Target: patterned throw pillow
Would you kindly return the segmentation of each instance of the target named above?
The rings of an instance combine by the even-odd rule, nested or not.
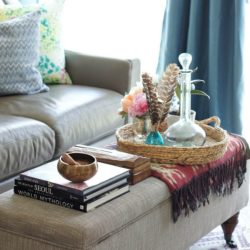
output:
[[[7,4],[11,4],[21,6],[21,2],[20,4],[19,0],[4,0],[4,3]]]
[[[23,94],[33,94],[48,90],[49,88],[44,84],[43,84],[41,75],[36,67],[39,59],[39,37],[40,11],[36,11],[17,18],[5,21],[0,23],[0,95]]]
[[[7,20],[16,17],[21,16],[27,13],[32,12],[39,9],[42,13],[40,21],[40,58],[38,68],[43,78],[44,83],[51,84],[71,84],[70,78],[65,69],[65,55],[60,38],[61,34],[61,16],[63,8],[64,0],[48,0],[43,3],[39,5],[31,5],[19,7],[19,6],[8,5],[4,8],[0,8],[0,21]]]

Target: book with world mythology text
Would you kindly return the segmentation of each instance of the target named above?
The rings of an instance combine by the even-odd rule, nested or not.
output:
[[[44,194],[38,193],[33,190],[29,189],[25,187],[18,186],[14,186],[14,193],[22,196],[31,198],[45,202],[68,208],[73,209],[84,212],[88,212],[99,206],[104,204],[124,194],[129,192],[129,186],[130,185],[126,184],[125,185],[115,188],[115,189],[105,193],[87,202],[80,202],[72,200],[67,199],[63,199],[60,197],[53,196]]]

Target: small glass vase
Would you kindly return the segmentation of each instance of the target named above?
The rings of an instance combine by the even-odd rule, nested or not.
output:
[[[133,127],[134,137],[134,141],[138,143],[145,143],[148,134],[151,130],[151,121],[149,116],[146,116],[142,117],[134,117],[133,120]]]
[[[179,80],[180,80],[181,89],[180,110],[180,119],[168,128],[164,135],[165,145],[169,146],[180,147],[187,147],[202,146],[205,142],[206,136],[205,132],[201,127],[194,123],[190,116],[191,106],[191,76],[192,70],[188,69],[192,59],[191,55],[187,53],[184,53],[179,56],[179,61],[183,68],[181,71]]]
[[[164,145],[164,140],[161,134],[158,130],[154,130],[156,131],[151,131],[148,135],[146,139],[146,142],[145,143],[149,145]]]

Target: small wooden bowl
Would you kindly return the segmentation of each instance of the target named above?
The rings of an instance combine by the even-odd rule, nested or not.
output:
[[[97,161],[95,157],[89,154],[83,153],[77,153],[73,152],[65,155],[63,155],[59,158],[57,166],[58,172],[65,178],[73,182],[77,182],[77,183],[85,181],[89,179],[95,175],[97,171],[98,167]],[[67,157],[69,160],[66,161]]]

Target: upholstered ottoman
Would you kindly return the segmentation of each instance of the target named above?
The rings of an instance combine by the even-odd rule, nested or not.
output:
[[[131,192],[111,201],[88,213],[84,213],[35,200],[13,194],[13,191],[9,191],[0,195],[0,250],[55,250],[64,249],[85,250],[89,249],[100,250],[185,250],[204,235],[239,211],[243,207],[247,204],[248,198],[248,181],[249,177],[246,175],[246,180],[240,188],[235,190],[232,194],[222,197],[210,196],[210,204],[200,208],[195,213],[191,212],[188,217],[181,216],[176,223],[173,223],[171,212],[171,202],[169,190],[163,182],[153,177],[151,177],[131,187]]]

